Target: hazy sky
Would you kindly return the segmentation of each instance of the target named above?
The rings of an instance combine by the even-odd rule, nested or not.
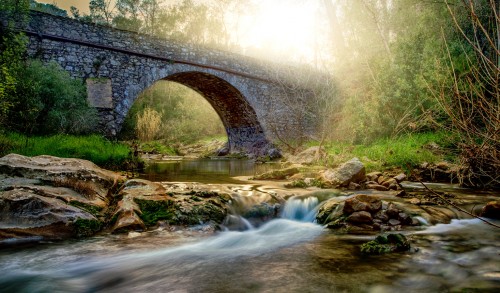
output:
[[[239,15],[236,16],[226,15],[226,23],[231,29],[232,38],[238,42],[242,48],[258,48],[265,51],[269,49],[279,55],[279,51],[302,61],[311,61],[315,55],[314,51],[318,46],[319,40],[321,37],[318,33],[318,27],[322,27],[319,22],[317,11],[321,9],[321,1],[315,0],[251,0],[258,8],[255,14]],[[55,4],[59,7],[68,11],[71,6],[76,6],[82,13],[88,13],[89,0],[37,0],[38,2]],[[165,1],[165,3],[174,2],[176,0]]]
[[[89,11],[88,10],[89,2],[91,0],[37,0],[37,2],[44,3],[55,4],[59,7],[68,11],[69,12],[70,7],[73,6],[77,7],[80,11],[85,12]]]

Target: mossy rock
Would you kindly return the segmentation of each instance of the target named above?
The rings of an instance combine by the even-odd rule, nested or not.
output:
[[[103,208],[98,206],[92,205],[78,201],[71,200],[68,204],[75,207],[79,208],[88,212],[96,217],[100,215]]]
[[[152,226],[156,225],[158,221],[163,220],[168,220],[166,221],[172,220],[174,215],[172,202],[167,200],[149,200],[139,199],[135,198],[134,200],[138,205],[141,211],[139,216],[146,226]]]
[[[73,224],[75,228],[75,236],[79,238],[92,236],[93,235],[99,231],[100,231],[102,227],[102,223],[100,221],[91,219],[77,219]]]
[[[394,252],[407,251],[411,249],[410,243],[406,237],[402,234],[398,233],[397,234],[381,235],[377,236],[374,240],[368,242],[361,245],[361,253],[367,255],[377,255]]]

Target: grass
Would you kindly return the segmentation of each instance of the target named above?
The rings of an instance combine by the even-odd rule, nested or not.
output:
[[[433,163],[445,160],[454,161],[454,155],[451,150],[454,143],[453,139],[447,132],[433,132],[431,133],[421,133],[404,135],[396,138],[388,138],[380,139],[368,145],[356,145],[340,142],[331,142],[325,145],[325,149],[328,155],[327,159],[321,163],[326,165],[335,166],[340,164],[354,157],[358,157],[365,165],[368,171],[375,171],[394,168],[400,168],[407,171],[411,168],[419,165],[424,162]],[[439,149],[433,149],[430,145],[438,145]]]
[[[28,137],[24,135],[15,133],[8,133],[6,134],[0,134],[0,155],[4,155],[10,153],[15,153],[27,156],[48,155],[67,158],[78,158],[91,161],[102,167],[113,169],[118,169],[131,159],[130,149],[126,144],[110,141],[98,135],[78,136],[67,135],[39,136]]]
[[[170,145],[166,145],[164,142],[160,141],[150,141],[148,142],[144,142],[140,143],[140,150],[147,153],[161,154],[166,155],[171,155],[173,156],[178,155],[176,148]]]

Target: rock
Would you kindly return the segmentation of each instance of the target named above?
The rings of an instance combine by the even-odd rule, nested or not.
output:
[[[361,189],[361,186],[359,184],[352,182],[350,182],[348,188],[350,190],[357,190]]]
[[[361,211],[366,211],[371,213],[375,213],[381,209],[382,205],[381,200],[376,197],[364,194],[358,194],[353,196],[346,199],[343,209],[344,214],[350,214],[354,212]]]
[[[336,187],[343,187],[348,186],[350,182],[359,183],[365,179],[365,169],[364,165],[360,162],[358,158],[354,158],[349,161],[343,164],[337,168],[332,170],[330,169],[323,172],[320,176],[322,181],[331,186]]]
[[[401,222],[399,220],[395,219],[389,219],[388,223],[390,226],[394,226],[401,225]]]
[[[412,220],[410,216],[403,212],[398,214],[398,219],[401,223],[406,224],[408,225],[412,223]]]
[[[118,183],[124,181],[125,178],[115,173],[101,168],[89,161],[71,158],[61,158],[43,155],[42,156],[30,157],[14,154],[10,154],[0,158],[0,173],[12,177],[20,177],[48,181],[59,186],[75,189],[80,189],[81,193],[85,192],[92,199],[97,196],[104,200],[107,194],[108,190],[116,187]]]
[[[500,219],[500,202],[498,201],[490,201],[484,206],[481,212],[481,216],[483,217],[495,219]]]
[[[421,204],[421,200],[417,198],[412,198],[411,200],[410,198],[410,203],[414,205],[419,205]]]
[[[294,156],[288,157],[288,161],[299,164],[312,164],[325,155],[325,154],[324,150],[320,149],[319,146],[314,146],[305,150]]]
[[[389,218],[385,212],[386,211],[381,210],[375,214],[374,218],[378,220],[379,220],[384,223],[388,221],[389,219]]]
[[[376,182],[377,178],[383,174],[380,172],[371,172],[367,174],[366,175],[366,179],[367,177],[368,181],[372,181]]]
[[[146,228],[144,223],[138,215],[138,213],[141,214],[140,208],[134,200],[134,196],[129,194],[125,194],[122,199],[118,203],[115,211],[112,217],[111,222],[115,222],[111,230],[113,232],[123,232],[133,230],[145,230]]]
[[[55,198],[50,198],[38,195],[31,190],[25,190],[15,189],[7,191],[0,192],[0,241],[8,239],[20,239],[32,237],[39,240],[58,240],[76,237],[89,236],[100,230],[101,224],[93,215],[76,207],[67,204],[63,201]]]
[[[278,148],[270,148],[267,152],[267,156],[272,160],[277,159],[282,157],[282,155]]]
[[[252,178],[254,180],[282,180],[286,179],[291,176],[300,172],[299,168],[293,167],[289,167],[291,168],[288,168],[266,172],[262,174],[257,175]]]
[[[378,184],[366,184],[366,188],[369,189],[373,189],[379,191],[386,191],[390,190],[388,188]]]
[[[397,219],[399,215],[399,214],[403,211],[398,208],[397,207],[394,203],[390,203],[386,211],[386,214],[391,218]]]
[[[230,152],[229,147],[225,146],[224,147],[217,150],[216,153],[217,156],[227,156]]]
[[[368,223],[368,224],[372,223],[372,217],[370,213],[365,211],[358,211],[360,212],[355,212],[348,216],[346,220],[348,222],[357,224],[360,223]]]
[[[344,202],[339,202],[336,198],[332,198],[323,203],[319,209],[317,214],[316,216],[316,220],[318,224],[323,225],[328,223],[337,219],[343,215]]]
[[[399,183],[400,183],[405,180],[407,176],[403,173],[401,173],[399,174],[394,177],[393,178]]]
[[[383,181],[381,185],[389,189],[390,189],[391,184],[392,185],[396,185],[397,187],[398,182],[394,179],[392,178],[388,178],[390,179],[386,179],[384,182]]]
[[[386,236],[382,235],[377,236],[374,240],[368,242],[361,245],[361,251],[363,254],[374,255],[387,253],[401,251],[408,251],[411,247],[410,243],[404,235],[399,233],[397,234],[390,234]]]
[[[381,185],[388,179],[384,176],[379,176],[376,181],[376,182]]]

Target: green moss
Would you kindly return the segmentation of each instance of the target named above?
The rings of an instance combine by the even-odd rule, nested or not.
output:
[[[101,211],[102,211],[102,207],[95,206],[84,203],[77,201],[70,201],[68,204],[70,205],[84,210],[95,216],[99,216]]]
[[[410,244],[406,237],[402,234],[398,233],[399,234],[390,234],[386,236],[382,235],[377,236],[374,240],[368,242],[361,245],[361,250],[362,254],[369,255],[378,255],[387,253],[391,252],[402,251],[406,251],[410,249]]]
[[[304,188],[308,187],[307,183],[302,179],[298,180],[295,180],[288,184],[285,184],[285,187],[288,188]]]
[[[90,219],[77,219],[73,224],[75,228],[75,236],[80,238],[81,237],[86,237],[94,235],[97,232],[101,229],[102,225],[101,221]]]
[[[158,201],[138,199],[137,198],[133,200],[140,206],[141,212],[140,217],[146,226],[151,226],[156,225],[157,222],[161,220],[165,220],[169,221],[173,218],[174,214],[172,210],[172,201]]]

